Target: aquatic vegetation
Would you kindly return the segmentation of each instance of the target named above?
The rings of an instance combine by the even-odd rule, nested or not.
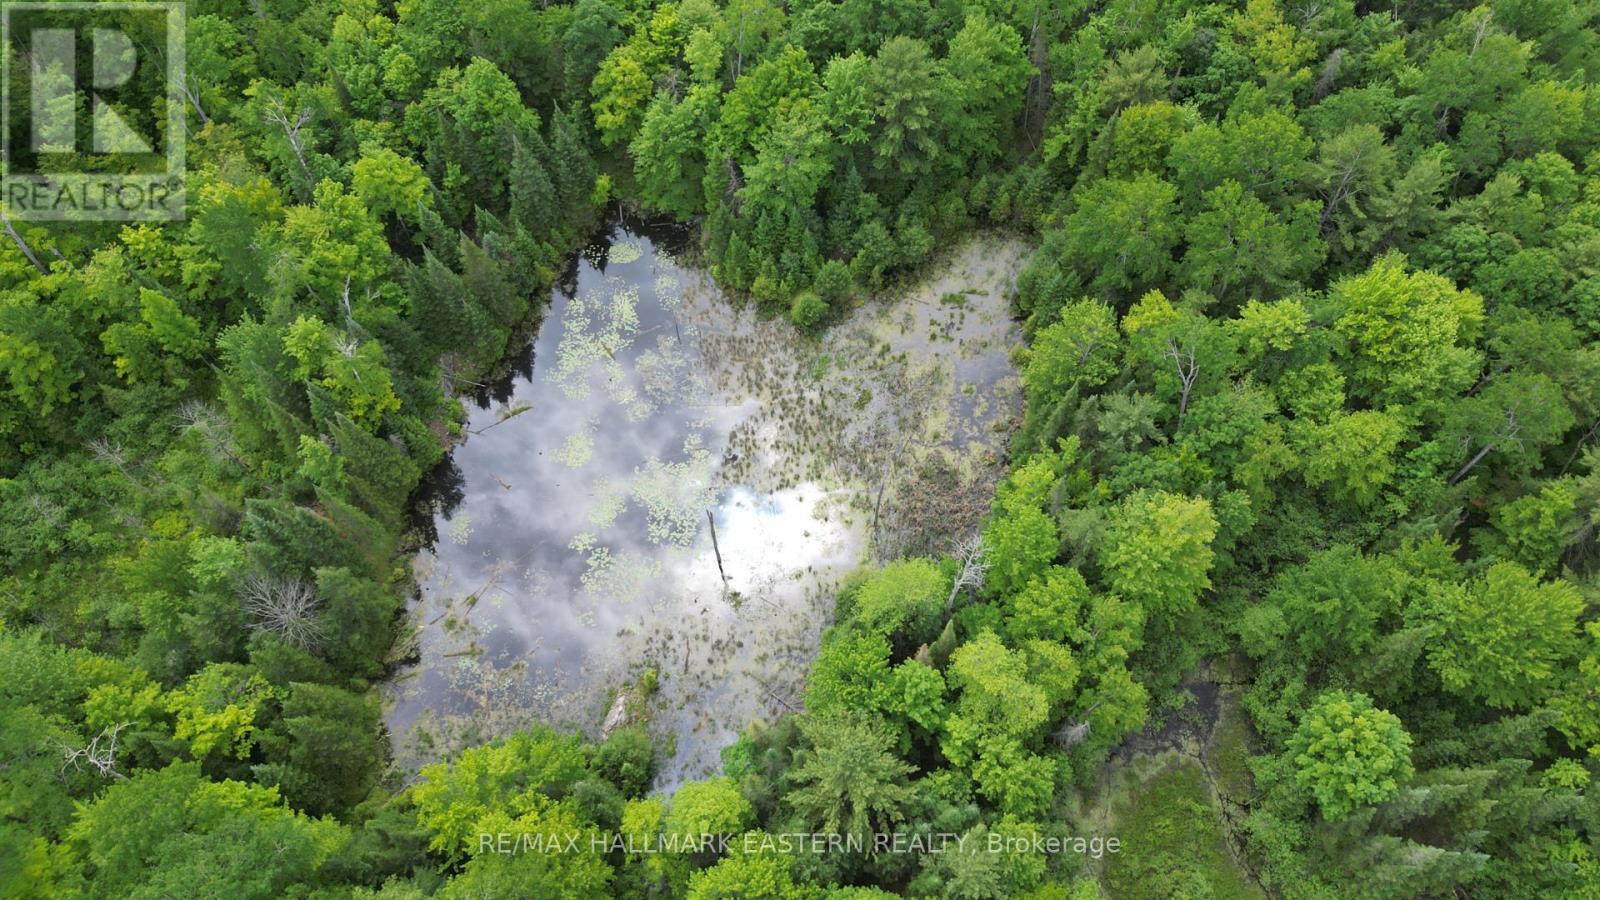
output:
[[[513,398],[532,412],[470,437],[455,455],[466,479],[466,498],[441,527],[474,520],[484,538],[459,552],[440,544],[419,571],[424,611],[464,593],[494,598],[456,615],[483,626],[420,635],[422,669],[397,683],[391,724],[399,733],[420,722],[442,747],[445,735],[473,732],[450,723],[463,696],[504,696],[516,686],[482,667],[513,667],[528,684],[518,690],[546,721],[597,728],[610,693],[633,665],[656,664],[663,675],[651,728],[680,749],[660,770],[667,783],[714,768],[718,751],[746,721],[785,711],[827,618],[834,584],[866,556],[941,545],[972,527],[973,499],[999,476],[996,422],[1016,416],[1020,389],[1006,355],[1014,334],[999,284],[971,272],[990,256],[1019,255],[1015,245],[979,243],[953,254],[949,269],[910,299],[862,308],[810,344],[784,323],[734,309],[703,273],[679,268],[637,237],[649,259],[649,275],[634,283],[582,267],[574,293],[560,299],[537,337],[532,373],[514,383]],[[952,306],[916,300],[948,293],[945,283],[977,284],[961,319]],[[921,337],[932,322],[956,337],[930,344]],[[540,572],[537,580],[493,574],[497,566]],[[448,655],[475,646],[494,646],[494,653]],[[917,525],[874,528],[879,518]]]

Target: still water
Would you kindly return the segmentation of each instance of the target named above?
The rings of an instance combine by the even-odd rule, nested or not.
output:
[[[539,720],[595,734],[618,687],[652,667],[660,679],[648,722],[668,755],[659,781],[663,787],[716,772],[719,752],[745,723],[800,708],[805,671],[831,615],[833,590],[846,573],[879,557],[938,552],[975,529],[1002,463],[1001,449],[1020,409],[1020,387],[1008,355],[1018,339],[1005,295],[1022,251],[1014,244],[982,238],[953,251],[926,284],[902,296],[870,301],[816,339],[729,301],[705,274],[676,260],[684,234],[619,219],[585,251],[553,297],[539,331],[503,381],[483,387],[470,409],[465,438],[431,482],[425,528],[433,539],[415,562],[419,593],[411,609],[415,657],[387,687],[387,719],[401,764],[409,768]]]

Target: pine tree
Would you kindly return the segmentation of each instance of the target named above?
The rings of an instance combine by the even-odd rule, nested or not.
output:
[[[329,521],[310,509],[281,500],[252,499],[246,502],[245,533],[251,539],[250,552],[259,567],[283,577],[298,576],[324,566],[342,566],[361,567],[364,561],[357,549],[347,544]]]
[[[510,176],[510,221],[526,229],[529,234],[538,237],[550,236],[558,230],[560,207],[557,190],[543,161],[551,158],[551,152],[537,132],[533,132],[519,139],[514,145]]]
[[[592,195],[596,177],[596,168],[587,148],[583,127],[575,112],[558,110],[552,120],[552,135],[549,171],[554,185],[556,198],[565,220],[570,222],[570,234],[580,233],[592,215],[590,199]]]
[[[391,442],[370,433],[344,415],[336,418],[327,432],[342,463],[346,482],[352,498],[371,514],[393,526],[398,525],[411,492],[421,477],[418,466],[402,449]]]

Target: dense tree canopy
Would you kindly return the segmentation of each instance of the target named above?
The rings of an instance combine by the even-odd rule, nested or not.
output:
[[[167,223],[0,222],[0,894],[20,897],[184,896],[1097,897],[1114,876],[1071,853],[791,853],[766,839],[798,831],[961,835],[970,845],[1087,833],[1100,821],[1083,803],[1135,732],[1170,720],[1202,665],[1226,667],[1238,686],[1239,788],[1220,823],[1255,885],[1273,897],[1544,897],[1600,895],[1600,617],[1600,89],[1600,8],[1556,1],[911,3],[904,0],[195,1],[187,9],[188,219]],[[1014,283],[1024,410],[975,552],[875,563],[840,586],[799,707],[725,749],[722,772],[653,793],[661,748],[635,727],[597,742],[539,727],[459,752],[408,778],[391,770],[376,690],[403,628],[413,492],[462,431],[461,394],[497,368],[609,200],[694,224],[696,256],[735,300],[817,330],[902,283],[953,240],[979,227],[1013,231],[1033,248]],[[483,834],[660,841],[717,833],[736,841],[660,852],[500,852]],[[1204,875],[1147,882],[1151,896],[1217,894]],[[3,62],[21,80],[33,61],[8,47]],[[1177,799],[1191,823],[1211,808]]]

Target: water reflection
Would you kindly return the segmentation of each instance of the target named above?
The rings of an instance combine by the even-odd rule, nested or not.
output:
[[[929,546],[972,527],[999,466],[997,447],[1019,403],[1007,352],[1015,339],[1002,294],[1018,249],[1005,245],[968,247],[928,288],[896,303],[869,307],[816,342],[730,305],[704,276],[672,259],[683,234],[622,223],[580,255],[555,294],[543,326],[508,378],[479,392],[464,441],[429,485],[431,549],[419,555],[416,647],[420,659],[389,686],[389,723],[408,766],[538,720],[594,731],[616,687],[648,666],[661,674],[651,725],[673,750],[663,785],[708,773],[744,722],[798,707],[801,679],[831,610],[831,589],[870,547],[919,546],[902,535],[920,505],[935,509],[917,540]]]

